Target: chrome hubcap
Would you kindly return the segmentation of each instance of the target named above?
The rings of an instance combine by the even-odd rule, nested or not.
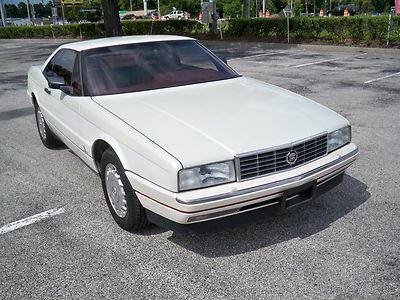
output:
[[[45,139],[46,139],[46,134],[45,121],[43,116],[39,108],[37,110],[36,116],[38,124],[39,132],[42,138]]]
[[[127,200],[126,202],[124,187],[119,174],[116,168],[113,164],[110,163],[106,165],[105,172],[105,184],[107,193],[112,207],[115,212],[119,217],[124,218],[127,212]]]

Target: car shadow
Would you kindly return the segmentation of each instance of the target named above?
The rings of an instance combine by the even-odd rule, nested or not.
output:
[[[7,121],[18,118],[34,114],[34,112],[33,105],[32,107],[28,107],[17,109],[10,110],[6,111],[1,111],[0,114],[0,121]]]
[[[367,190],[367,185],[348,175],[345,175],[343,183],[330,191],[311,202],[296,208],[283,215],[268,217],[262,220],[237,227],[221,232],[211,232],[202,234],[186,235],[174,233],[168,238],[170,241],[188,250],[209,258],[231,256],[256,250],[267,247],[296,238],[306,238],[315,234],[329,227],[332,223],[346,215],[361,205],[370,198],[370,194]]]

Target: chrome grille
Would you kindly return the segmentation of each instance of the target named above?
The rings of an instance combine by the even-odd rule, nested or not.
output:
[[[277,172],[297,167],[327,154],[327,135],[326,135],[316,137],[281,149],[268,150],[254,154],[242,156],[238,157],[239,169],[239,179],[243,180],[266,175]],[[287,161],[287,154],[292,151],[296,151],[298,156],[296,162],[290,165]]]

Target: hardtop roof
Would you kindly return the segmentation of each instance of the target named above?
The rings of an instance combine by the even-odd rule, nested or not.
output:
[[[195,40],[188,37],[169,35],[137,35],[135,36],[124,36],[112,37],[96,39],[74,42],[62,45],[60,48],[72,49],[80,52],[86,50],[96,48],[128,44],[140,43],[153,42],[163,41],[182,40]]]

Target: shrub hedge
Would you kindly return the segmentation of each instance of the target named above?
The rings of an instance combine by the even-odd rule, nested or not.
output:
[[[355,16],[353,17],[331,17],[327,18],[313,17],[295,17],[290,19],[290,23],[291,37],[296,41],[302,41],[317,40],[338,43],[371,44],[382,45],[386,44],[388,23],[388,16],[370,17],[372,16]],[[281,39],[287,36],[287,30],[286,19],[231,19],[224,29],[224,33],[229,36],[236,37],[246,37],[252,39],[257,39],[262,38],[266,40],[269,38],[276,38]],[[400,16],[396,16],[392,18],[392,28],[390,36],[390,41],[392,45],[400,45]]]
[[[38,26],[16,26],[0,27],[0,38],[44,38],[85,37],[100,37],[104,35],[104,23],[84,23],[82,24],[52,25]],[[178,34],[182,35],[193,34],[199,34],[204,32],[204,26],[196,21],[188,20],[183,21],[173,20],[168,20],[160,22],[151,22],[151,20],[145,20],[141,21],[122,21],[121,23],[123,31],[125,35],[150,34]]]
[[[293,41],[300,42],[319,41],[340,44],[347,43],[369,45],[385,45],[387,37],[388,16],[382,16],[378,17],[362,16],[352,17],[332,17],[328,18],[312,17],[296,17],[290,19],[291,37]],[[222,25],[223,38],[260,40],[265,41],[285,41],[287,35],[285,18],[271,19],[232,19]],[[104,23],[86,23],[85,24],[34,26],[0,27],[0,38],[43,38],[78,37],[101,37],[104,33]],[[125,35],[148,34],[173,34],[195,36],[201,38],[212,38],[220,36],[206,33],[205,26],[194,20],[170,20],[159,22],[152,22],[148,20],[140,21],[122,21],[122,28]],[[400,46],[400,15],[392,18],[392,30],[390,36],[390,45]]]

